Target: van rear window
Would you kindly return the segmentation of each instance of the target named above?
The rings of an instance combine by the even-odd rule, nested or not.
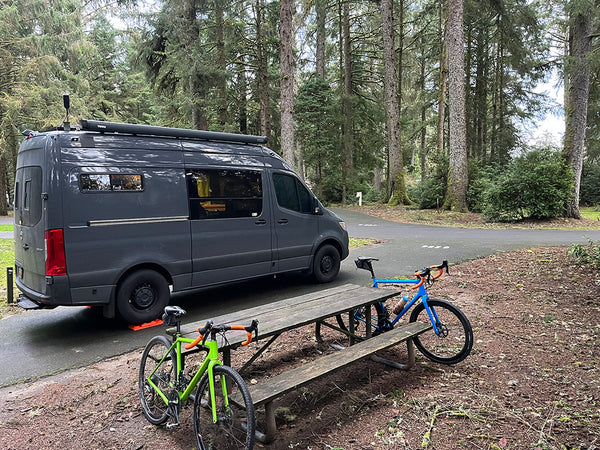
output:
[[[15,221],[20,224],[26,226],[34,226],[40,221],[42,214],[42,169],[38,166],[31,166],[18,169],[16,174],[15,191]]]
[[[262,177],[260,171],[250,170],[202,169],[188,171],[187,178],[190,207],[190,220],[206,219],[256,217],[261,216],[263,203]]]
[[[80,174],[80,186],[82,191],[87,192],[123,191],[143,191],[143,180],[142,175],[136,174]]]

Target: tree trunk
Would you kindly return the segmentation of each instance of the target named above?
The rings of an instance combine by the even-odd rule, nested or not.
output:
[[[256,40],[257,50],[256,54],[257,62],[257,87],[259,103],[260,134],[267,137],[270,142],[271,138],[271,118],[268,76],[268,67],[267,56],[265,46],[266,41],[265,22],[265,9],[264,0],[256,0]]]
[[[393,18],[393,0],[381,0],[382,31],[384,72],[384,91],[387,125],[389,170],[388,182],[389,194],[389,204],[393,206],[409,203],[406,191],[403,170],[402,150],[400,140],[400,116],[397,91],[397,81],[395,61]]]
[[[463,15],[463,0],[449,0],[448,7],[448,17],[446,39],[446,44],[448,55],[449,103],[450,132],[449,139],[449,168],[448,187],[444,206],[448,209],[467,213],[466,195],[468,182],[467,165],[465,102],[464,44]]]
[[[225,127],[228,121],[227,108],[227,86],[226,79],[227,67],[224,36],[224,0],[215,0],[215,27],[217,51],[217,61],[220,77],[218,87],[218,95],[219,99],[218,110],[219,120],[221,128]]]
[[[343,137],[342,180],[342,204],[346,204],[347,196],[347,187],[353,165],[354,138],[353,133],[354,126],[353,91],[351,39],[350,32],[350,12],[349,1],[343,2],[343,44],[344,66],[344,90],[342,106],[342,116],[343,120],[342,129]]]
[[[448,72],[446,52],[446,44],[445,35],[442,17],[443,17],[442,2],[440,2],[440,5],[438,21],[438,30],[440,41],[440,78],[438,104],[438,115],[437,138],[437,143],[438,157],[444,154],[445,131],[446,109],[447,82]]]
[[[191,113],[192,117],[192,125],[194,129],[205,130],[207,127],[207,121],[202,107],[203,89],[201,85],[196,66],[195,61],[190,60],[187,62],[191,65],[188,75],[188,88],[191,101],[192,109]],[[196,5],[194,0],[186,0],[184,4],[184,25],[186,32],[186,40],[185,45],[187,48],[187,55],[193,54],[192,49],[199,37],[199,27],[197,21],[197,14]]]
[[[573,59],[572,64],[567,70],[569,77],[567,100],[565,111],[566,123],[564,146],[564,151],[567,160],[573,169],[574,179],[573,199],[567,204],[565,213],[567,217],[580,219],[579,202],[580,185],[585,147],[590,74],[590,66],[587,58],[592,50],[592,31],[593,15],[588,6],[587,11],[582,11],[571,17],[569,31],[569,56]]]
[[[281,146],[284,160],[292,167],[295,167],[294,154],[294,134],[293,117],[294,95],[294,78],[293,43],[294,35],[293,31],[292,0],[280,0],[280,37],[281,41],[280,52],[280,66],[281,76],[280,80],[281,96]]]
[[[326,19],[327,5],[326,0],[315,0],[316,24],[317,22],[316,35],[316,75],[321,78],[325,79],[325,53],[326,31]]]

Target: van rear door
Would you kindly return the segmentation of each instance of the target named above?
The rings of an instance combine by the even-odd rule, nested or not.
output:
[[[28,296],[39,301],[46,293],[45,270],[45,238],[44,234],[45,226],[42,213],[43,209],[42,203],[43,173],[41,165],[17,167],[15,182],[15,209],[14,214],[15,260],[17,283]],[[43,162],[43,149],[32,149],[27,152],[38,153],[41,162]]]

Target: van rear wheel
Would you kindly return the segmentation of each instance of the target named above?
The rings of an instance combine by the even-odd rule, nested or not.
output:
[[[339,273],[341,259],[338,250],[332,245],[328,244],[319,248],[315,254],[313,262],[313,276],[318,283],[327,283],[333,281]]]
[[[116,303],[119,314],[126,321],[131,324],[139,324],[151,321],[160,317],[165,307],[169,304],[170,295],[168,282],[162,275],[153,270],[143,269],[134,272],[128,275],[120,284],[117,291]]]

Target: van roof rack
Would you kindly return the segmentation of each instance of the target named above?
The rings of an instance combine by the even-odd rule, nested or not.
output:
[[[119,133],[137,135],[142,135],[161,136],[183,138],[192,138],[205,140],[218,141],[234,142],[250,144],[267,144],[267,136],[260,136],[239,134],[198,130],[155,126],[104,121],[81,119],[81,131],[94,131],[104,133]]]

